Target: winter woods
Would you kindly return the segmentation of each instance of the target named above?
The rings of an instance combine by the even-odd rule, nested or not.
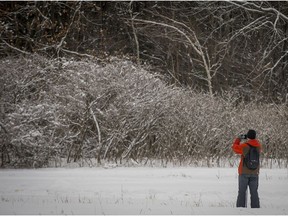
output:
[[[0,130],[1,166],[28,167],[46,166],[50,161],[64,159],[68,162],[87,161],[95,159],[99,165],[105,161],[123,162],[131,159],[139,163],[147,163],[152,160],[159,160],[164,164],[169,162],[182,163],[197,163],[201,160],[220,162],[223,158],[232,158],[231,145],[236,135],[243,133],[250,128],[254,128],[259,134],[259,138],[265,147],[263,160],[270,158],[280,161],[288,161],[288,138],[286,132],[288,128],[287,97],[287,69],[288,7],[286,2],[104,2],[0,2],[0,35]]]
[[[235,89],[248,100],[252,99],[256,95],[269,102],[285,102],[287,98],[287,67],[288,9],[287,2],[281,1],[269,2],[265,1],[251,2],[216,1],[160,2],[145,1],[125,2],[102,1],[98,2],[0,2],[0,56],[35,53],[52,57],[70,56],[77,57],[95,57],[99,59],[109,56],[131,56],[137,64],[146,63],[154,66],[156,71],[169,76],[169,82],[207,91],[211,95],[225,90]]]
[[[256,102],[246,103],[239,98],[236,93],[228,92],[221,96],[212,98],[207,94],[173,86],[169,86],[164,82],[164,77],[152,73],[147,69],[139,67],[128,60],[110,59],[109,63],[98,63],[94,60],[76,60],[66,59],[50,60],[36,55],[28,58],[6,59],[1,60],[1,81],[2,85],[1,104],[1,166],[7,165],[19,167],[45,166],[52,161],[65,158],[68,162],[96,159],[98,164],[105,160],[119,163],[132,159],[140,163],[146,163],[153,159],[161,160],[164,165],[169,162],[182,163],[196,163],[204,159],[218,161],[222,159],[231,157],[231,144],[235,134],[242,133],[248,127],[255,128],[259,133],[259,138],[267,148],[264,154],[266,158],[281,159],[287,159],[287,112],[286,105],[264,104],[260,105]]]

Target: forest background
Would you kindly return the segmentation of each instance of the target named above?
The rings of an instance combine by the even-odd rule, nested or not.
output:
[[[146,164],[158,160],[163,166],[169,163],[192,164],[220,165],[223,159],[233,166],[235,162],[231,146],[235,137],[251,128],[255,129],[263,146],[262,165],[277,162],[279,166],[287,166],[288,152],[288,113],[287,108],[288,86],[288,3],[284,1],[233,2],[229,1],[184,1],[174,2],[142,1],[54,2],[7,2],[1,1],[0,6],[0,131],[1,167],[40,167],[51,166],[52,160],[58,167],[63,161],[85,163],[96,165],[108,161],[123,163],[130,161],[140,164]]]

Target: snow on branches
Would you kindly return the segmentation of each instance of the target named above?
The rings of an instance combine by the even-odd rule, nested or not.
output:
[[[287,112],[286,105],[260,105],[255,102],[247,103],[241,100],[237,93],[232,91],[211,98],[209,94],[199,93],[174,86],[168,86],[163,77],[125,59],[112,58],[108,61],[101,63],[86,59],[78,60],[62,58],[53,60],[35,55],[28,58],[7,58],[1,60],[0,79],[1,84],[0,105],[0,130],[1,166],[28,167],[40,167],[47,166],[51,161],[65,158],[66,162],[76,162],[80,160],[96,159],[98,164],[108,160],[116,163],[131,159],[137,163],[143,163],[155,159],[162,160],[164,164],[168,162],[195,162],[205,159],[218,161],[222,158],[232,158],[231,145],[234,137],[250,128],[254,128],[259,134],[259,138],[266,148],[263,156],[276,159],[287,159]]]

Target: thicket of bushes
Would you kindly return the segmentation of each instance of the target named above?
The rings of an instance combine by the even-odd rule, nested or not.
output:
[[[112,58],[105,63],[92,60],[50,59],[35,55],[31,57],[13,58],[2,59],[0,73],[0,129],[1,166],[26,167],[36,166],[40,167],[45,166],[52,160],[64,158],[69,162],[85,159],[97,159],[98,163],[105,161],[111,161],[120,162],[131,158],[142,163],[151,160],[158,159],[164,162],[189,162],[193,163],[203,159],[219,161],[224,158],[231,158],[233,154],[231,147],[234,137],[252,128],[258,132],[258,136],[264,147],[264,158],[271,158],[279,160],[288,160],[288,117],[287,104],[262,104],[256,101],[248,102],[242,101],[236,91],[224,92],[212,98],[207,94],[166,84],[163,77],[153,73],[147,68],[139,67],[127,60],[123,59]]]

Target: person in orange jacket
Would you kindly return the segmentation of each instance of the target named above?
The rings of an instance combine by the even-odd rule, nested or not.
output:
[[[260,203],[258,193],[259,177],[259,173],[260,165],[255,169],[249,169],[244,161],[245,156],[249,153],[249,149],[254,146],[260,155],[261,150],[261,146],[260,142],[256,139],[256,131],[254,130],[249,130],[247,134],[245,135],[241,135],[237,138],[234,141],[232,148],[235,153],[241,155],[241,160],[238,169],[239,178],[238,176],[239,186],[237,201],[236,206],[239,207],[247,207],[246,196],[247,187],[249,186],[250,193],[251,197],[251,208],[260,208]],[[246,140],[242,143],[240,142],[244,139]]]

